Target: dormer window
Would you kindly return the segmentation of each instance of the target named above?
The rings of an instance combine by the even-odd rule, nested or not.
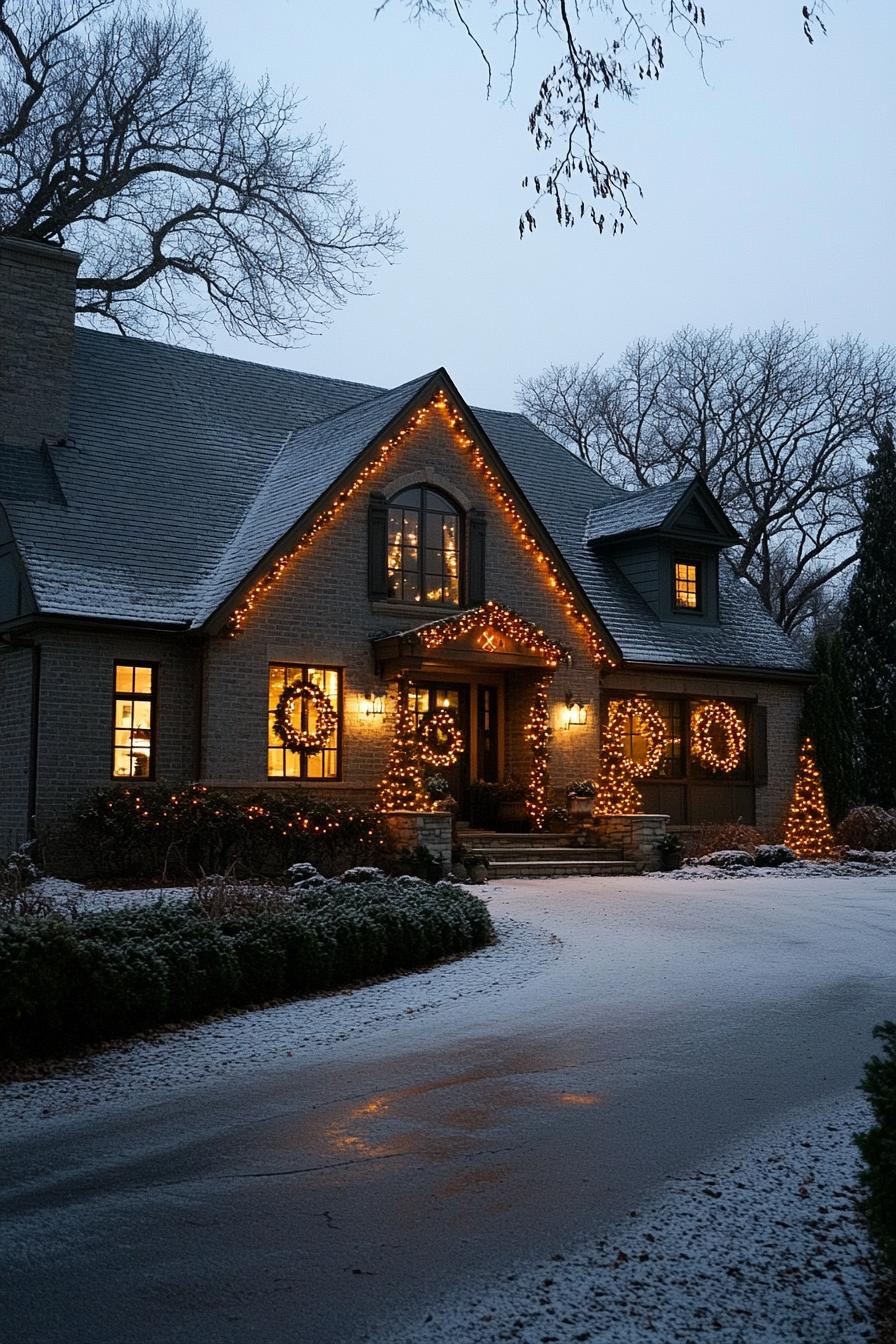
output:
[[[389,501],[387,532],[387,571],[389,600],[397,602],[456,606],[460,605],[460,582],[461,520],[458,510],[443,494],[423,486],[403,490]]]
[[[675,556],[673,564],[673,608],[677,611],[688,611],[698,613],[702,610],[702,563],[698,560]]]

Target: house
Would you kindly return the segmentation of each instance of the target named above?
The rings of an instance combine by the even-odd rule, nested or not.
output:
[[[613,712],[630,755],[650,766],[641,786],[646,811],[668,813],[674,826],[743,817],[771,834],[779,827],[793,780],[805,662],[726,559],[737,534],[700,477],[632,494],[610,484],[519,414],[469,407],[443,368],[385,390],[75,326],[76,253],[5,238],[0,248],[0,852],[34,829],[56,824],[91,789],[118,780],[198,781],[236,791],[303,785],[321,795],[370,804],[384,773],[400,700],[464,809],[472,781],[529,780],[538,738],[551,774],[546,799],[560,799],[569,780],[595,775],[602,722]],[[695,739],[696,711],[713,711],[702,754]],[[648,721],[623,702],[646,697],[654,712]]]

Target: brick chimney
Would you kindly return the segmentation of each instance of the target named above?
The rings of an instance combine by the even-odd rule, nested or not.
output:
[[[76,275],[80,258],[77,253],[55,246],[0,236],[0,442],[15,446],[39,445],[44,438],[51,444],[64,438],[68,432],[73,350]]]

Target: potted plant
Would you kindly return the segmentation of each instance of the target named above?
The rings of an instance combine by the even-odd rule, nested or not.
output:
[[[449,783],[445,776],[440,774],[434,774],[424,779],[424,787],[433,805],[434,810],[452,812],[457,809],[457,801],[452,797]]]
[[[671,871],[681,867],[684,847],[683,841],[680,835],[673,833],[667,833],[661,839],[658,846],[663,871]]]
[[[499,782],[476,780],[470,784],[468,795],[469,818],[471,826],[489,830],[497,829],[498,810],[503,788]]]
[[[569,827],[569,812],[567,808],[560,806],[556,806],[549,809],[546,818],[546,827],[549,832],[556,834],[561,834],[566,832]]]
[[[570,818],[590,818],[593,811],[593,802],[596,792],[596,786],[593,780],[588,779],[572,782],[567,788],[568,809]]]

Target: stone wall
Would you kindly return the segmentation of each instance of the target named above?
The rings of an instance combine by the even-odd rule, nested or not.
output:
[[[399,847],[412,850],[422,846],[438,860],[444,873],[448,872],[451,864],[452,842],[452,816],[447,812],[421,812],[397,811],[384,814],[384,819],[393,838]]]
[[[608,846],[621,851],[623,859],[637,863],[643,871],[655,871],[661,869],[660,844],[667,831],[668,816],[661,814],[629,814],[612,816],[595,816],[594,823],[600,841]]]

